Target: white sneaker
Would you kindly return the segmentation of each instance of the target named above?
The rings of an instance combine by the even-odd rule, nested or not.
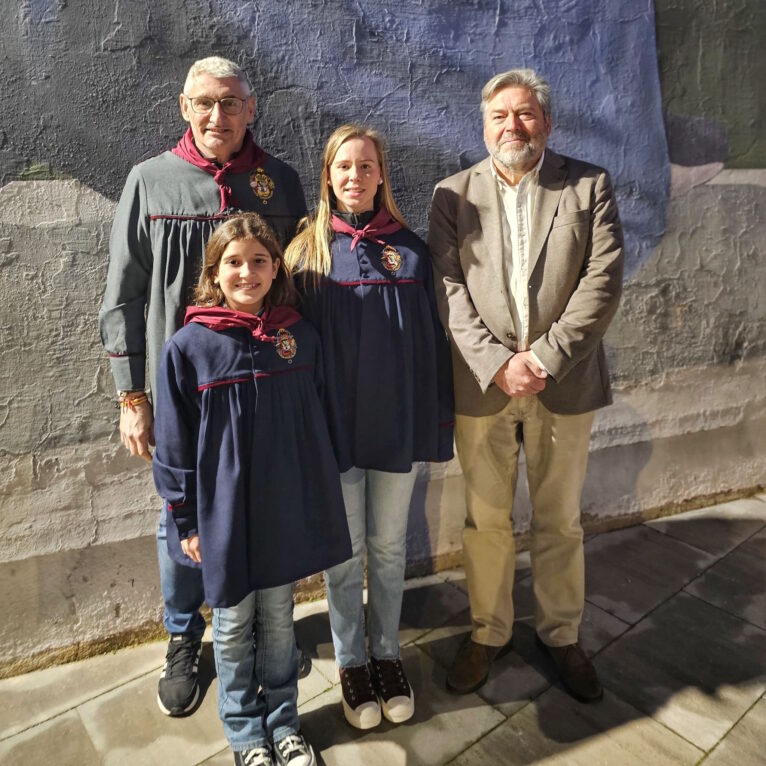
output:
[[[373,686],[379,698],[383,714],[386,719],[394,723],[401,723],[410,719],[414,713],[414,693],[406,677],[402,663],[400,659],[390,660],[379,660],[370,658],[370,674]]]
[[[302,734],[298,733],[288,735],[284,738],[275,743],[274,747],[278,766],[316,766],[316,760],[313,749],[306,741]]]
[[[344,715],[349,724],[359,729],[370,729],[379,725],[381,721],[381,714],[380,703],[373,687],[367,665],[355,667],[339,668],[342,696],[342,704]]]
[[[235,766],[274,766],[274,761],[272,755],[271,749],[267,747],[259,747],[248,750],[234,753]]]

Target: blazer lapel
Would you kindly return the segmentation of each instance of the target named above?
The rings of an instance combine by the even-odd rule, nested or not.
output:
[[[495,269],[504,298],[510,310],[511,303],[508,291],[508,282],[504,260],[504,235],[502,203],[489,164],[491,160],[487,158],[477,166],[474,172],[472,196],[481,224],[481,240],[477,244],[487,255]]]
[[[528,273],[532,274],[551,227],[553,219],[557,210],[566,176],[563,157],[546,148],[544,160],[539,172],[538,185],[532,219],[530,238],[529,268]]]

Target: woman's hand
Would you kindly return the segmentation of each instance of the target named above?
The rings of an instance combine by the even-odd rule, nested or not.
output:
[[[199,541],[199,535],[194,535],[186,539],[181,540],[181,546],[183,553],[197,563],[201,563],[201,557]]]

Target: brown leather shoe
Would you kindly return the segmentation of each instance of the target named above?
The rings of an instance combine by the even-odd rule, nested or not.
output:
[[[569,694],[579,701],[586,703],[597,701],[603,697],[603,689],[599,681],[594,666],[577,643],[561,647],[547,646],[537,635],[536,643],[554,663],[563,684]]]
[[[501,646],[490,646],[474,642],[470,637],[462,644],[447,674],[446,685],[448,690],[457,694],[466,694],[478,690],[487,680],[492,662],[504,655],[511,649],[511,641]]]

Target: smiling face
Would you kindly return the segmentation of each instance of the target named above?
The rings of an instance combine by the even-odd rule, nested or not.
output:
[[[545,116],[534,92],[526,87],[510,86],[500,90],[487,102],[484,114],[484,138],[486,146],[495,161],[495,167],[505,178],[515,185],[523,174],[534,168],[545,148],[551,125],[550,116]]]
[[[255,117],[255,98],[249,95],[246,86],[236,77],[217,78],[205,72],[193,78],[185,93],[180,96],[181,111],[184,120],[190,123],[195,144],[202,155],[222,164],[226,162],[241,148],[247,127]],[[207,97],[219,101],[230,96],[245,100],[241,113],[234,115],[226,115],[220,103],[216,103],[208,114],[197,113],[192,108],[190,98]]]
[[[263,308],[264,300],[270,289],[279,269],[279,259],[273,259],[265,246],[257,239],[240,239],[231,241],[226,247],[221,257],[213,282],[219,286],[224,295],[228,308],[255,315]]]
[[[339,211],[359,213],[373,210],[375,197],[382,180],[380,165],[375,145],[371,139],[366,137],[356,137],[347,140],[339,148],[330,164],[329,171],[329,183],[335,195]]]

